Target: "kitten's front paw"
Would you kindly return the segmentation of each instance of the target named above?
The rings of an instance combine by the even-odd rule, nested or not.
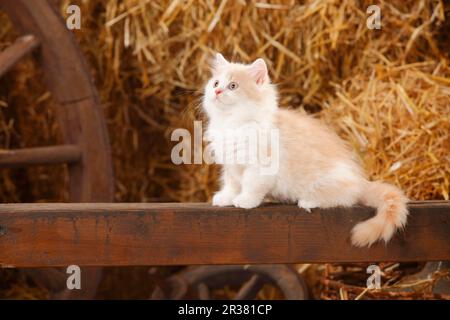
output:
[[[235,207],[237,207],[247,209],[255,208],[255,207],[259,206],[262,201],[258,198],[250,195],[242,194],[236,197],[232,202]]]
[[[212,205],[214,206],[218,206],[222,207],[226,206],[230,206],[234,203],[232,202],[233,198],[233,194],[232,196],[230,193],[222,191],[220,191],[213,196],[212,201]]]
[[[318,204],[313,201],[300,200],[298,201],[298,205],[301,209],[302,208],[308,212],[311,212],[311,209],[317,208],[318,206]]]

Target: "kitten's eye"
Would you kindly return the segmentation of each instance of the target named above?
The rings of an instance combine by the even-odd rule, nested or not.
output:
[[[231,82],[228,86],[228,87],[230,90],[234,90],[238,88],[238,84],[235,82]]]
[[[213,87],[215,88],[219,85],[219,81],[217,80],[215,81],[214,82]]]

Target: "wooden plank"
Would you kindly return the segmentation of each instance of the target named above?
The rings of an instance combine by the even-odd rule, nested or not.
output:
[[[0,150],[0,167],[24,167],[32,165],[48,165],[50,164],[75,163],[81,160],[81,147],[74,145],[59,145],[57,146],[40,147],[9,150]]]
[[[78,45],[73,31],[67,29],[65,21],[60,14],[59,2],[47,0],[34,1],[26,0],[0,0],[0,7],[9,17],[16,30],[24,34],[33,34],[39,39],[41,46],[39,53],[36,57],[43,72],[43,76],[49,90],[56,102],[56,119],[62,132],[64,143],[76,145],[82,148],[82,156],[81,161],[69,165],[69,201],[74,202],[112,202],[114,198],[114,184],[111,155],[111,151],[106,123],[103,115],[97,90],[82,51]],[[87,269],[83,268],[82,291],[68,290],[58,294],[59,298],[81,298],[88,299],[94,297],[100,277],[101,270],[94,268]]]
[[[35,36],[31,35],[26,35],[19,38],[9,47],[4,50],[5,51],[0,52],[0,77],[10,70],[15,64],[19,62],[22,58],[28,54],[38,46],[39,46],[39,40]]]
[[[318,209],[309,214],[295,206],[270,204],[251,210],[212,207],[207,204],[152,203],[148,204],[129,203],[109,204],[0,204],[0,265],[20,267],[63,266],[74,264],[85,266],[164,265],[206,264],[312,263],[319,262],[422,261],[450,260],[450,202],[416,202],[409,205],[411,214],[406,229],[398,234],[389,244],[379,243],[369,249],[351,247],[350,242],[350,230],[358,222],[366,219],[374,214],[374,209],[365,207]]]

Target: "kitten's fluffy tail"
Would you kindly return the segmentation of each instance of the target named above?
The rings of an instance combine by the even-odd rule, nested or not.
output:
[[[386,242],[390,240],[397,229],[405,226],[407,220],[408,212],[406,204],[408,200],[401,190],[392,185],[380,182],[370,182],[368,181],[363,192],[360,200],[365,205],[378,208],[375,216],[365,221],[358,223],[352,230],[352,244],[359,247],[370,246],[375,242],[382,239]]]

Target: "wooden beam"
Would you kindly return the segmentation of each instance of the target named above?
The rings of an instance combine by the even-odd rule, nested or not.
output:
[[[350,230],[358,222],[366,219],[374,214],[374,209],[365,207],[322,209],[307,213],[295,206],[270,204],[251,210],[212,207],[207,204],[156,203],[144,204],[129,203],[113,204],[0,204],[0,265],[19,267],[66,266],[73,264],[85,266],[166,265],[211,264],[309,263],[322,262],[421,261],[450,260],[450,202],[438,201],[434,202],[416,202],[409,205],[411,214],[406,229],[398,234],[389,244],[379,243],[369,249],[351,247],[350,242]]]
[[[15,167],[24,167],[32,165],[44,165],[68,163],[75,163],[81,160],[82,153],[81,148],[75,145],[59,145],[57,146],[40,147],[9,150],[0,150],[0,167],[6,167],[10,168]]]
[[[10,70],[14,65],[38,46],[39,46],[39,40],[35,36],[31,35],[26,35],[17,39],[14,44],[4,50],[4,51],[0,52],[0,77]]]

